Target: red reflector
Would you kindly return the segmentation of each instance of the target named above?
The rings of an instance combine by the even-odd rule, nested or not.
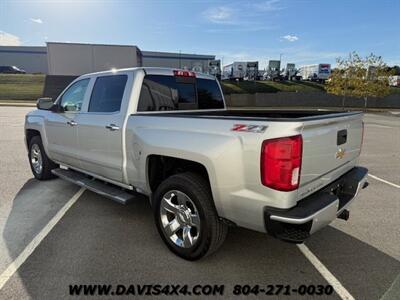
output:
[[[182,70],[175,70],[173,71],[174,75],[174,76],[185,77],[196,77],[196,76],[195,72]]]
[[[262,145],[261,154],[261,180],[263,185],[281,191],[291,191],[297,189],[299,185],[300,177],[302,153],[302,135],[296,135],[296,136],[265,140]]]

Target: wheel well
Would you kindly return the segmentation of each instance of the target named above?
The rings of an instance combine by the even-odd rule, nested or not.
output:
[[[26,132],[26,138],[27,146],[29,147],[30,142],[33,137],[36,136],[40,136],[40,132],[36,130],[32,129],[27,129]]]
[[[157,155],[150,155],[148,158],[148,165],[147,172],[149,184],[152,192],[154,192],[161,183],[164,180],[170,176],[176,174],[190,171],[196,173],[200,175],[210,184],[208,173],[205,167],[200,163],[188,160],[173,157]]]

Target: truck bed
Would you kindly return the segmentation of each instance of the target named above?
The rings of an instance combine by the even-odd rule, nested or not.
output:
[[[224,110],[164,112],[139,113],[132,115],[132,127],[140,125],[148,136],[149,129],[158,130],[156,138],[166,144],[166,130],[173,134],[167,139],[173,141],[173,145],[167,147],[174,148],[178,142],[181,147],[195,147],[196,151],[201,148],[205,153],[209,149],[219,149],[220,143],[213,144],[209,141],[224,140],[225,144],[228,140],[233,143],[239,141],[240,149],[236,151],[235,156],[232,160],[240,160],[241,153],[245,152],[243,164],[249,171],[245,174],[244,178],[253,178],[251,183],[259,181],[253,175],[259,173],[259,165],[261,146],[264,140],[300,134],[303,140],[302,157],[302,165],[297,200],[301,199],[318,190],[336,179],[355,166],[361,149],[363,127],[362,122],[362,112],[349,112],[306,110],[274,110],[270,109],[258,110]],[[244,131],[236,131],[232,130],[236,124],[261,125],[265,126],[265,131],[252,134]],[[265,191],[263,187],[256,191],[261,194]],[[203,145],[207,145],[207,149],[202,149]],[[222,153],[227,154],[226,148]],[[140,120],[135,120],[135,115]],[[158,133],[162,129],[162,135]]]
[[[183,111],[179,112],[163,112],[151,114],[152,115],[171,117],[194,118],[230,119],[239,120],[244,120],[249,119],[259,121],[301,121],[325,119],[360,114],[360,112],[348,112],[328,111],[306,110],[218,110],[214,111],[200,111],[192,112],[194,111],[187,112]],[[137,113],[141,116],[145,114]]]

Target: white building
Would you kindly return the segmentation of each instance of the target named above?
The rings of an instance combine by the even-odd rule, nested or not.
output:
[[[95,72],[113,69],[135,67],[142,66],[140,49],[136,46],[118,45],[86,44],[78,43],[59,43],[47,42],[48,75],[60,75],[77,76],[82,74]]]
[[[4,46],[0,46],[0,65],[9,66],[16,66],[27,71],[29,73],[42,73],[52,75],[77,76],[86,73],[107,70],[114,68],[121,68],[143,66],[166,67],[186,69],[201,72],[208,72],[212,61],[216,60],[214,55],[204,55],[181,53],[176,53],[149,51],[141,51],[137,46],[129,45],[81,44],[83,43],[68,43],[48,42],[46,47]]]

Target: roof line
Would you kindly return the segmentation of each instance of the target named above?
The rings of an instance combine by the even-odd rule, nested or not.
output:
[[[213,60],[216,58],[212,56],[208,57],[189,56],[183,56],[185,55],[179,56],[165,56],[149,55],[143,54],[143,50],[142,52],[142,56],[145,58],[152,58],[169,59],[187,59],[204,60]]]
[[[140,50],[138,46],[134,45],[118,44],[100,44],[88,43],[70,42],[56,42],[52,41],[50,42],[46,42],[46,44],[53,44],[70,45],[77,45],[94,46],[104,46],[121,47],[132,47],[136,48]]]

